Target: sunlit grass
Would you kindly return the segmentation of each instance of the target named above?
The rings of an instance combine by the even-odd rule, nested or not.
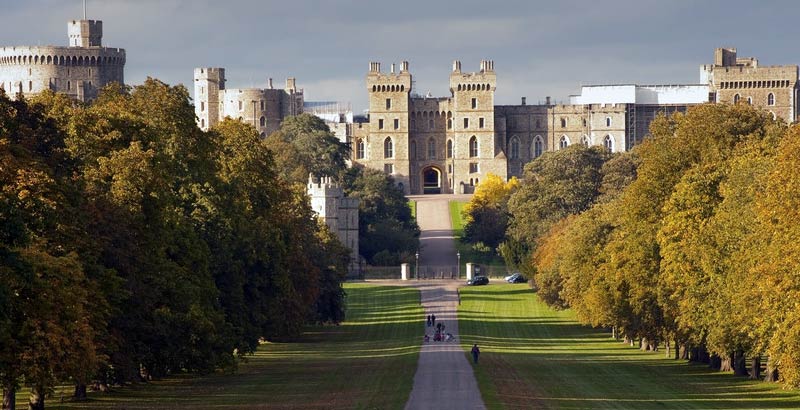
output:
[[[401,409],[409,397],[418,360],[420,322],[423,312],[419,303],[419,290],[409,288],[347,283],[348,302],[347,321],[338,326],[310,326],[300,340],[290,343],[266,343],[234,374],[218,374],[200,377],[179,376],[149,383],[117,388],[110,394],[90,393],[90,400],[84,403],[60,402],[59,393],[47,403],[47,408],[58,409],[198,409],[222,408],[339,409]],[[18,408],[26,408],[27,392],[18,395]]]
[[[461,288],[462,303],[459,309],[459,327],[465,350],[469,350],[473,342],[479,343],[482,352],[480,363],[474,370],[488,408],[620,409],[800,409],[800,393],[782,390],[778,385],[749,380],[710,370],[705,365],[692,365],[664,357],[664,352],[646,353],[612,339],[610,333],[578,325],[571,311],[555,311],[544,305],[526,285],[493,284],[488,286]]]

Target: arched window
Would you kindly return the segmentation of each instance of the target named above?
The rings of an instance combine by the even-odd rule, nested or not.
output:
[[[264,116],[261,116],[259,122],[261,127],[265,127],[266,123],[266,120]]]
[[[533,147],[533,158],[537,158],[542,155],[543,151],[543,140],[541,136],[537,135],[534,140]]]
[[[561,149],[565,148],[569,146],[569,140],[567,136],[565,135],[563,135],[560,140],[559,143],[559,148]]]
[[[561,128],[566,128],[567,122],[566,118],[561,118],[560,120],[561,124]]]
[[[606,127],[610,127],[612,123],[611,117],[606,117]]]
[[[519,157],[519,142],[518,138],[514,137],[513,137],[510,144],[510,155],[511,159],[518,159]]]
[[[748,97],[747,100],[748,105],[752,105],[752,97]]]
[[[471,158],[474,157],[478,157],[478,141],[476,137],[472,136],[469,141],[469,155]]]
[[[448,139],[446,145],[446,154],[447,158],[452,158],[453,156],[453,144],[452,140]]]
[[[583,135],[581,139],[581,142],[585,147],[589,147],[589,139],[587,135]]]
[[[447,122],[447,129],[452,129],[452,119],[448,119]]]
[[[359,138],[358,140],[357,138],[356,149],[356,158],[359,159],[364,159],[365,157],[365,144],[363,139]]]
[[[774,95],[773,93],[769,93],[767,97],[767,105],[771,106],[775,105],[775,100]]]
[[[391,138],[392,137],[387,137],[384,141],[384,158],[393,158],[394,154],[393,149],[393,142]]]
[[[428,157],[430,159],[435,159],[436,157],[436,143],[434,139],[430,138],[428,141],[427,145]]]
[[[740,99],[740,95],[738,93],[734,95],[733,102],[734,104],[738,104]]]
[[[614,139],[610,136],[612,135],[607,135],[604,139],[604,146],[607,151],[612,152],[613,152]]]
[[[205,120],[203,119],[201,119],[201,128],[205,128]]]

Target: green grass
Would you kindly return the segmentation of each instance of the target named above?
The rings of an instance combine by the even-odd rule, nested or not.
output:
[[[449,201],[449,209],[451,224],[453,231],[456,249],[461,255],[461,272],[466,272],[466,262],[478,263],[484,266],[485,274],[492,276],[506,276],[506,271],[504,263],[501,257],[494,255],[487,255],[476,251],[471,244],[460,241],[464,234],[464,228],[465,222],[462,216],[462,211],[467,202],[465,201]]]
[[[526,285],[493,284],[489,286],[461,288],[462,303],[459,309],[459,327],[465,351],[476,341],[481,348],[480,363],[475,367],[476,377],[488,408],[617,409],[800,409],[800,392],[781,390],[780,385],[749,380],[724,373],[709,370],[707,366],[665,358],[663,352],[643,352],[612,339],[609,333],[578,325],[571,311],[554,311],[541,302]]]
[[[120,388],[109,394],[91,393],[89,402],[60,404],[58,394],[45,404],[51,409],[120,409],[275,408],[310,409],[334,408],[347,409],[402,409],[409,397],[418,361],[420,322],[423,312],[419,303],[419,291],[411,288],[357,284],[347,284],[348,302],[348,320],[339,326],[309,327],[299,342],[265,344],[234,374],[218,374],[201,377],[179,376],[149,383]],[[27,392],[20,392],[17,408],[27,408]]]
[[[411,211],[411,215],[416,221],[417,209],[417,202],[409,199],[408,204]]]

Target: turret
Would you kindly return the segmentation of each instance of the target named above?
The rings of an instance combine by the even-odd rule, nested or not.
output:
[[[194,71],[194,78],[195,112],[198,119],[198,125],[201,129],[206,130],[216,124],[220,119],[220,102],[219,98],[220,90],[225,90],[225,72],[224,68],[196,68]]]
[[[73,20],[68,23],[68,27],[69,47],[82,47],[86,48],[91,47],[102,47],[102,21],[98,20]]]

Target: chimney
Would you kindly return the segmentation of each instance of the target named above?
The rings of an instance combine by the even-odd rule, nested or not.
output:
[[[268,80],[268,89],[273,89],[273,80],[274,79],[270,78]]]
[[[380,73],[380,63],[378,62],[370,62],[369,69],[370,72]]]
[[[526,97],[522,96],[524,97],[521,97],[521,105],[525,106],[526,104]]]
[[[409,69],[409,63],[406,61],[402,61],[401,64],[401,72],[407,72]]]
[[[545,104],[547,105],[551,105],[551,98],[550,96],[546,96]]]
[[[390,73],[393,74],[395,73],[395,65],[393,62],[390,67]]]
[[[455,60],[453,63],[453,72],[455,72],[457,73],[461,71],[461,63],[459,60]]]

